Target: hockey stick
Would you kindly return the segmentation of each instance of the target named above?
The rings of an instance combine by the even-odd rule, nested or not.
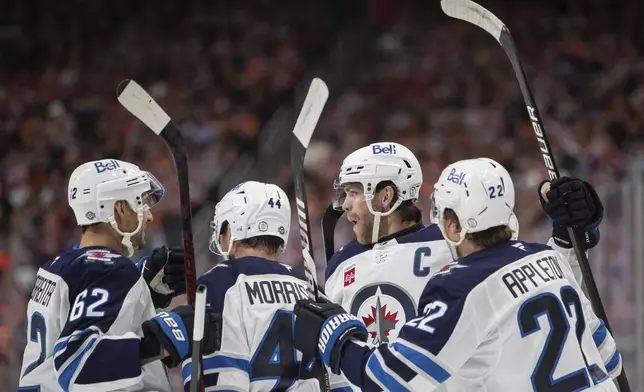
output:
[[[120,83],[117,89],[117,97],[122,106],[135,116],[156,134],[162,137],[173,157],[178,179],[182,222],[182,232],[183,242],[187,301],[189,305],[194,305],[196,292],[196,273],[192,225],[192,216],[189,191],[189,178],[187,156],[184,140],[178,127],[173,123],[168,115],[158,104],[139,84],[132,80],[126,79]],[[203,378],[200,377],[202,389],[203,391]],[[201,364],[200,356],[197,364]]]
[[[560,177],[558,169],[530,87],[510,31],[500,19],[483,7],[469,0],[441,0],[441,7],[448,16],[468,22],[482,28],[494,37],[502,46],[511,63],[518,81],[520,88],[548,173],[551,180]],[[578,239],[573,229],[568,227],[568,232],[586,284],[591,303],[595,312],[604,323],[607,329],[611,331],[605,311],[585,252],[581,250]],[[624,368],[622,366],[622,373],[616,378],[621,392],[630,392],[630,388]]]
[[[332,202],[326,209],[323,216],[321,223],[323,238],[323,243],[327,264],[335,252],[334,239],[335,227],[343,212],[335,209]]]
[[[310,299],[319,300],[319,295],[316,268],[311,248],[311,237],[304,179],[304,158],[313,133],[329,95],[329,91],[325,83],[320,78],[315,78],[312,82],[293,130],[293,136],[291,142],[291,165],[294,176],[295,191],[299,222],[301,243],[303,250],[303,263]],[[319,385],[323,391],[329,391],[329,380],[324,364],[320,363],[322,378]]]
[[[325,83],[320,78],[315,78],[312,82],[293,130],[293,136],[291,142],[291,165],[294,175],[295,191],[300,229],[300,235],[302,248],[310,257],[304,261],[304,268],[311,297],[318,301],[318,289],[316,269],[311,248],[311,236],[310,232],[308,210],[304,179],[304,169],[303,165],[306,152],[313,133],[329,95],[329,91]]]
[[[201,374],[201,340],[203,339],[205,323],[206,301],[207,287],[204,285],[199,285],[196,291],[195,304],[194,310],[193,341],[191,369],[191,377],[190,392],[196,392],[204,389],[203,380],[200,376]],[[197,389],[200,383],[202,388]]]
[[[183,246],[185,254],[185,270],[187,299],[188,305],[193,305],[195,300],[196,278],[192,224],[192,215],[190,202],[187,154],[183,138],[179,129],[171,120],[167,114],[158,104],[139,84],[132,80],[126,79],[120,83],[117,89],[118,102],[125,108],[164,140],[172,155],[174,160],[178,178],[181,210]]]

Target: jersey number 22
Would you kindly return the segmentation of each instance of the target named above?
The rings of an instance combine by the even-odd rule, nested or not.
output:
[[[590,387],[589,374],[595,383],[607,376],[596,364],[589,365],[581,345],[582,338],[586,325],[579,296],[574,288],[570,286],[565,286],[560,289],[561,300],[553,293],[545,293],[534,296],[523,303],[518,312],[518,320],[521,336],[525,338],[541,329],[537,318],[545,314],[551,327],[539,359],[531,377],[533,388],[536,392],[546,391],[551,392],[581,390]],[[558,363],[570,330],[568,318],[572,316],[572,308],[576,316],[575,331],[580,350],[584,361],[584,367],[578,370],[554,379],[555,368]]]

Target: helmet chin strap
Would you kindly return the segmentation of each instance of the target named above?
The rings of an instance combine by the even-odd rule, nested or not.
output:
[[[232,235],[231,235],[228,242],[228,250],[226,251],[222,251],[224,250],[220,249],[222,256],[224,259],[225,260],[230,260],[230,252],[232,251],[233,243],[234,239],[233,239]]]
[[[444,214],[440,213],[436,220],[438,221],[436,223],[439,228],[443,237],[447,244],[451,254],[453,260],[455,261],[461,258],[458,254],[458,246],[462,244],[465,239],[467,232],[463,228],[459,234],[459,239],[456,243],[448,238],[444,230],[443,223],[443,215]]]
[[[366,203],[369,211],[374,217],[372,232],[372,239],[371,243],[374,244],[378,241],[379,237],[379,230],[381,221],[381,217],[390,215],[399,207],[402,202],[402,198],[398,198],[398,199],[390,209],[386,212],[378,212],[374,211],[372,205],[373,195],[365,195]]]
[[[230,260],[230,252],[232,251],[233,243],[234,239],[232,235],[229,238],[227,251],[224,251],[217,237],[213,239],[216,248],[218,252],[213,252],[213,253],[221,255],[223,259],[227,261]]]
[[[134,249],[133,244],[131,241],[131,237],[137,234],[141,229],[143,225],[143,217],[145,210],[137,209],[137,217],[138,223],[137,227],[133,232],[127,233],[122,232],[119,228],[114,215],[113,215],[108,218],[109,222],[112,227],[122,238],[121,243],[126,249],[126,256],[131,257],[134,253]]]

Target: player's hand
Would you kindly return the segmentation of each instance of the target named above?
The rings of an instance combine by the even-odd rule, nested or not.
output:
[[[579,239],[583,238],[583,244],[586,250],[593,247],[599,242],[599,234],[598,227],[603,218],[603,205],[594,188],[588,183],[577,178],[561,177],[552,181],[544,181],[539,185],[538,192],[541,205],[553,224],[553,240],[560,246],[564,248],[571,248],[572,244],[567,229],[572,228],[579,233]]]
[[[184,256],[183,248],[170,248],[163,246],[153,250],[150,256],[142,258],[137,265],[150,289],[155,308],[165,308],[169,306],[172,299],[173,298],[186,292]]]
[[[168,354],[162,361],[167,367],[175,367],[192,354],[192,334],[194,326],[194,310],[192,306],[182,305],[169,312],[163,312],[144,322],[142,326],[146,347],[155,347],[158,352],[159,347]],[[205,323],[204,334],[201,344],[202,355],[209,354],[218,350],[221,344],[221,315],[207,309],[205,316]],[[155,356],[141,352],[141,358]]]
[[[366,327],[355,316],[348,313],[339,305],[332,303],[322,303],[309,300],[302,300],[297,303],[294,310],[296,317],[294,336],[294,346],[303,353],[303,356],[314,357],[319,355],[326,365],[336,374],[340,374],[340,359],[342,347],[349,339],[354,338],[365,342],[368,335]]]

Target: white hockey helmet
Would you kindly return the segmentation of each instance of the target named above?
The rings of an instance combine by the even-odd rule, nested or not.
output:
[[[127,162],[113,159],[105,159],[85,163],[76,168],[70,177],[68,188],[68,202],[74,213],[78,226],[84,226],[101,222],[108,223],[122,237],[122,243],[128,251],[128,257],[134,253],[131,237],[141,230],[143,223],[143,216],[146,211],[161,200],[165,189],[151,173],[140,170],[138,166]],[[137,229],[130,233],[125,233],[120,230],[114,216],[114,203],[124,199],[137,214],[138,220]]]
[[[432,222],[437,223],[446,240],[453,245],[461,245],[467,233],[473,233],[483,231],[496,226],[510,226],[514,233],[513,238],[518,236],[518,222],[513,211],[515,203],[515,193],[512,179],[506,169],[494,160],[487,158],[479,158],[459,161],[448,166],[441,174],[431,197]],[[449,208],[455,212],[461,226],[460,240],[456,242],[450,241],[445,235],[442,224],[444,213]]]
[[[291,220],[291,212],[289,200],[284,191],[276,185],[252,181],[248,181],[238,185],[226,194],[216,206],[211,226],[213,230],[209,246],[211,252],[221,255],[227,260],[234,241],[247,239],[259,236],[274,236],[283,240],[285,249],[288,239]],[[230,227],[230,237],[227,251],[224,251],[220,242],[220,233],[226,221]]]
[[[389,215],[395,211],[403,201],[411,200],[414,204],[418,200],[419,192],[423,180],[421,167],[417,158],[408,148],[400,144],[391,142],[380,142],[358,149],[346,157],[342,164],[339,177],[335,184],[334,208],[342,210],[344,198],[343,187],[354,182],[362,184],[366,202],[369,212],[374,215],[374,221],[372,237],[373,242],[377,241],[380,217]],[[397,199],[388,212],[377,212],[373,210],[372,203],[377,185],[385,181],[391,181],[397,189]]]

